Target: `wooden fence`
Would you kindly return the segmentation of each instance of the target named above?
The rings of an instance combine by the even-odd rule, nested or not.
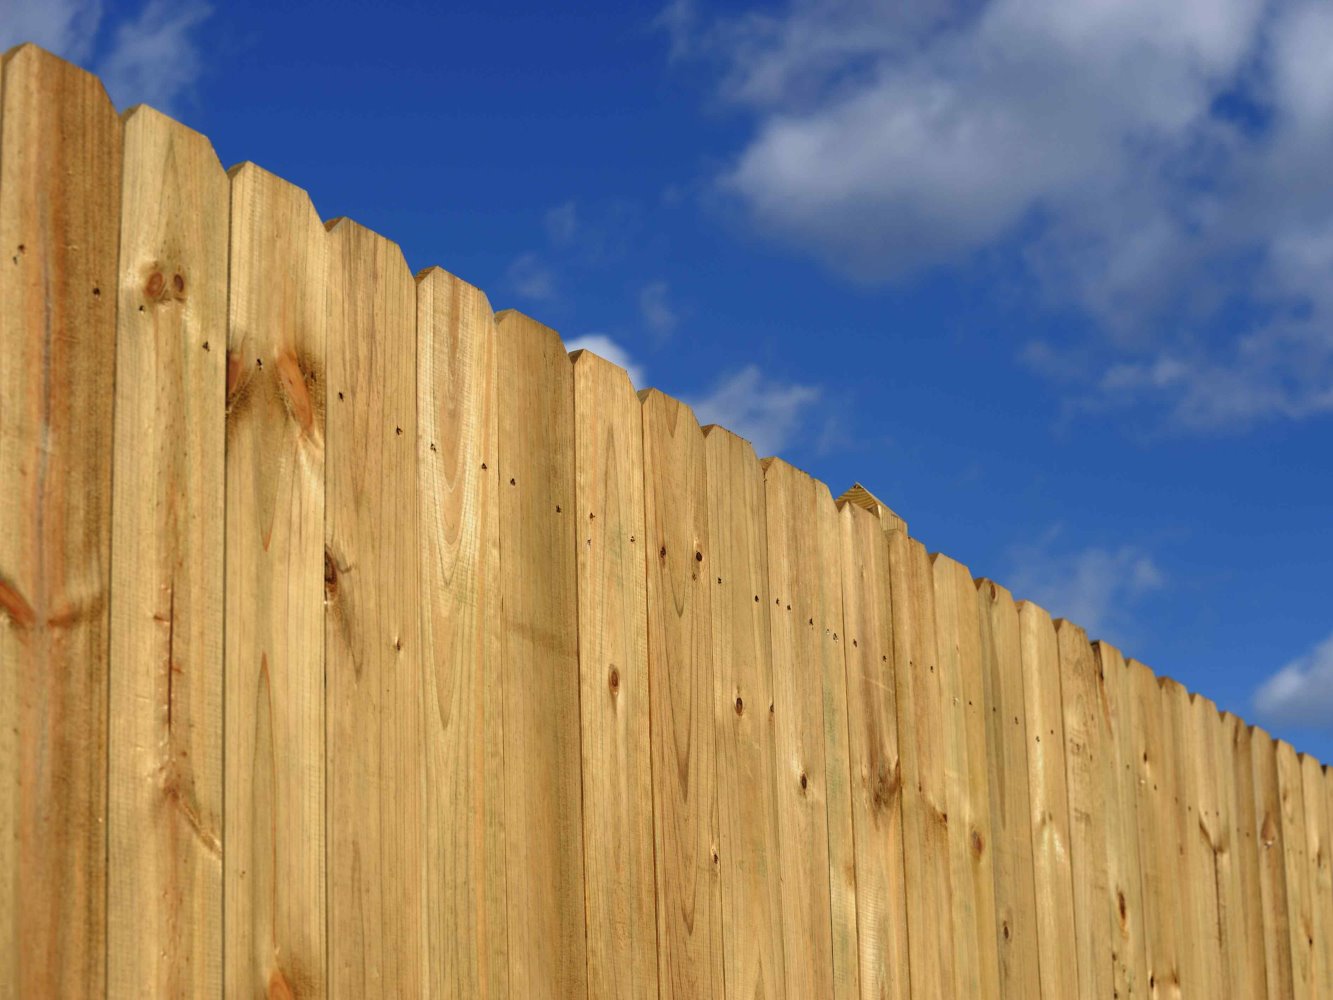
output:
[[[347,220],[323,224],[303,191],[249,163],[224,173],[205,138],[145,107],[117,116],[96,79],[30,46],[4,57],[0,106],[0,997],[342,997],[1333,998],[1333,777],[1316,762],[997,585],[926,549],[894,514],[859,487],[836,501],[822,484],[652,390],[636,394],[624,372],[590,353],[567,354],[556,334],[438,268],[412,277],[397,246]]]

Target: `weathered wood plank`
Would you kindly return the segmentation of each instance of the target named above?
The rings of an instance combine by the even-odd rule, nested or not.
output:
[[[488,998],[509,996],[504,824],[504,752],[499,544],[498,391],[495,322],[484,293],[436,267],[417,277],[417,384],[420,553],[419,576],[425,758],[424,790],[426,939],[429,951],[428,993],[440,997]]]
[[[1028,741],[1018,612],[1010,592],[990,581],[980,580],[978,585],[981,649],[984,688],[996,902],[996,936],[999,959],[1001,995],[1012,1000],[1040,997],[1040,957],[1027,756]]]
[[[582,350],[573,357],[576,481],[574,520],[578,537],[578,641],[582,743],[582,771],[589,993],[596,997],[657,997],[658,991],[648,656],[647,644],[643,445],[640,403],[626,372],[601,358]]]
[[[505,311],[497,314],[498,371],[504,398],[499,414],[500,546],[502,603],[505,776],[510,994],[516,997],[580,998],[587,993],[579,697],[573,374],[567,353],[555,332],[520,314]]]
[[[1070,859],[1069,809],[1065,767],[1059,655],[1054,626],[1049,614],[1029,601],[1018,604],[1028,741],[1029,786],[1038,918],[1042,996],[1056,1000],[1077,995],[1079,970],[1075,931],[1074,900]]]
[[[846,669],[857,894],[861,997],[906,999],[910,994],[909,956],[902,814],[902,774],[897,726],[892,609],[886,531],[897,528],[849,501],[841,510]]]
[[[416,285],[398,246],[355,223],[341,219],[329,225],[329,323],[327,332],[326,535],[327,559],[325,653],[329,742],[327,748],[329,878],[330,992],[335,996],[420,995],[427,977],[423,879],[425,836],[422,784],[425,758],[418,588]]]
[[[1260,727],[1250,729],[1250,746],[1255,808],[1255,832],[1260,858],[1260,899],[1263,915],[1263,936],[1269,997],[1292,998],[1296,992],[1291,931],[1288,910],[1286,847],[1287,834],[1284,829],[1282,803],[1278,788],[1276,743]]]
[[[108,992],[110,996],[220,997],[222,984],[223,659],[227,266],[230,193],[228,179],[206,138],[144,106],[126,117],[118,301],[111,649],[108,887]]]
[[[641,391],[644,451],[647,559],[648,628],[657,888],[658,971],[662,998],[723,997],[724,983],[715,746],[714,685],[707,466],[703,435],[689,407],[655,390]]]
[[[1082,628],[1061,619],[1056,625],[1064,730],[1064,750],[1069,808],[1069,842],[1080,997],[1115,996],[1116,941],[1113,917],[1116,909],[1108,858],[1108,838],[1112,824],[1109,809],[1116,799],[1113,745],[1101,667]]]
[[[1261,854],[1266,850],[1260,840],[1256,806],[1251,729],[1241,720],[1228,712],[1222,718],[1221,742],[1227,746],[1220,760],[1230,769],[1230,791],[1232,800],[1233,850],[1240,903],[1239,920],[1241,938],[1233,936],[1229,939],[1241,953],[1239,960],[1241,978],[1235,980],[1238,994],[1264,1000],[1270,995],[1267,975],[1261,879]]]
[[[1313,938],[1312,930],[1313,922],[1306,835],[1305,807],[1299,759],[1293,746],[1283,740],[1276,740],[1274,750],[1276,773],[1276,788],[1279,806],[1286,888],[1287,924],[1292,960],[1292,996],[1297,1000],[1312,1000],[1316,997]]]
[[[782,877],[777,795],[775,695],[769,634],[770,613],[763,472],[749,443],[721,427],[704,427],[713,585],[714,710],[717,721],[718,794],[726,986],[729,996],[779,998],[787,995],[783,948]]]
[[[1299,759],[1305,815],[1307,877],[1311,895],[1309,935],[1312,940],[1312,982],[1315,996],[1333,998],[1333,871],[1330,866],[1330,819],[1327,807],[1323,770],[1319,762],[1311,756],[1302,754]]]
[[[97,995],[106,989],[106,860],[108,657],[117,263],[121,183],[121,124],[98,79],[27,44],[6,54],[0,72],[0,473],[7,497],[0,511],[0,942],[0,995],[19,997]]]
[[[932,556],[938,662],[945,721],[946,771],[957,993],[983,1000],[998,1000],[1000,987],[989,792],[989,764],[986,745],[986,718],[979,615],[976,590],[966,566],[938,553]]]
[[[324,673],[324,482],[327,237],[306,193],[248,163],[231,172],[230,279],[227,354],[225,706],[224,751],[224,992],[229,995],[281,994],[320,997],[326,994],[325,700]]]

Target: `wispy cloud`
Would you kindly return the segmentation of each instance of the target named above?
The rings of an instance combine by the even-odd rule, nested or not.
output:
[[[5,0],[0,6],[0,51],[28,40],[96,72],[102,79],[113,101],[121,108],[145,102],[167,113],[197,83],[203,68],[200,49],[194,37],[195,29],[208,18],[212,10],[205,2],[150,0],[134,14],[105,18],[103,5],[97,0]]]
[[[1151,555],[1139,547],[1128,545],[1111,548],[1098,546],[1066,547],[1059,545],[1064,530],[1058,525],[1048,530],[1036,542],[1012,547],[1009,554],[1012,567],[1008,580],[1015,597],[1033,601],[1057,617],[1065,618],[1085,628],[1093,638],[1109,637],[1108,632],[1119,636],[1122,643],[1125,631],[1131,628],[1132,611],[1146,596],[1164,586],[1164,576]]]
[[[1254,698],[1254,706],[1259,719],[1268,725],[1303,727],[1333,732],[1333,633],[1306,653],[1293,660],[1271,675],[1258,689]]]
[[[556,285],[554,273],[538,254],[531,252],[525,252],[513,260],[506,271],[505,282],[514,293],[523,298],[533,301],[549,301],[556,297]]]
[[[594,333],[571,338],[565,345],[569,352],[587,350],[625,369],[633,385],[637,388],[642,388],[645,384],[645,370],[633,358],[628,350],[612,338],[604,334]]]
[[[639,297],[640,312],[647,327],[660,337],[665,337],[674,331],[678,322],[678,316],[668,301],[668,286],[666,281],[652,281],[641,289]]]
[[[792,0],[783,8],[707,17],[689,0],[677,0],[659,17],[676,59],[712,60],[718,67],[717,95],[750,116],[755,127],[718,180],[759,228],[861,281],[902,280],[928,269],[1000,260],[1017,262],[1039,301],[1082,309],[1099,333],[1085,349],[1090,361],[1072,393],[1096,406],[1164,409],[1181,428],[1213,430],[1333,412],[1333,188],[1326,179],[1333,152],[1333,8],[1326,0],[1217,0],[1163,5],[1155,0],[1090,3],[1065,0],[921,0],[897,5],[865,0]],[[1027,358],[1050,369],[1051,356]]]
[[[807,410],[821,398],[820,387],[778,381],[766,377],[757,366],[750,365],[721,381],[706,395],[688,400],[702,424],[719,424],[750,441],[760,456],[775,455],[789,444],[802,428]]]
[[[566,246],[573,242],[580,228],[577,206],[574,200],[568,200],[549,209],[545,216],[545,225],[549,241],[555,246]]]

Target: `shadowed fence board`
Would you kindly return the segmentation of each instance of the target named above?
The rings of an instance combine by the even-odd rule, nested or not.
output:
[[[583,807],[589,993],[596,997],[656,997],[658,989],[646,603],[643,450],[640,403],[625,371],[587,351],[573,353],[574,407],[577,480],[574,513],[578,543],[578,604]]]
[[[1018,605],[1027,728],[1030,806],[1036,888],[1042,996],[1050,999],[1077,996],[1079,968],[1075,932],[1074,900],[1070,859],[1069,811],[1065,762],[1059,655],[1053,622],[1047,612],[1028,601]]]
[[[421,645],[426,833],[425,888],[426,939],[429,952],[428,993],[461,999],[508,996],[507,921],[504,852],[503,691],[501,687],[497,429],[498,396],[495,323],[489,303],[482,291],[435,267],[417,278],[417,453],[419,485]]]
[[[1028,782],[1026,710],[1024,704],[1018,612],[1010,592],[989,580],[979,580],[977,584],[989,772],[990,808],[995,879],[996,937],[999,960],[1001,996],[1015,1000],[1040,996],[1039,950]]]
[[[1251,730],[1243,721],[1227,712],[1223,715],[1221,741],[1228,745],[1220,759],[1231,771],[1232,818],[1236,876],[1241,904],[1239,919],[1242,926],[1240,978],[1234,980],[1238,995],[1264,1000],[1270,995],[1266,966],[1263,895],[1261,887],[1261,853],[1266,850],[1260,840],[1256,809]]]
[[[707,468],[703,435],[690,408],[652,389],[641,392],[643,426],[647,555],[648,636],[653,764],[658,954],[658,972],[662,997],[723,997],[724,984],[716,788],[713,650],[708,523]]]
[[[794,591],[797,600],[809,599],[816,625],[813,632],[817,645],[822,686],[826,776],[825,787],[828,832],[830,895],[833,946],[834,996],[850,1000],[859,996],[859,961],[855,869],[846,678],[840,530],[836,506],[826,485],[807,476],[814,503],[811,522],[817,543],[815,563],[798,577]],[[794,600],[793,607],[799,629],[800,611]]]
[[[230,996],[265,992],[321,997],[326,984],[324,612],[324,471],[327,236],[306,193],[248,163],[232,170],[227,367],[227,469],[224,780],[224,987]]]
[[[984,686],[982,674],[980,626],[976,591],[968,568],[941,554],[933,554],[932,563],[938,663],[946,726],[945,734],[947,794],[957,994],[981,999],[999,997],[998,946],[995,933],[996,914],[990,815]]]
[[[1128,664],[1135,731],[1134,759],[1138,776],[1138,823],[1149,969],[1147,979],[1149,996],[1170,1000],[1181,995],[1181,960],[1179,943],[1184,915],[1178,904],[1179,852],[1175,832],[1174,805],[1176,797],[1173,759],[1167,751],[1163,705],[1156,677],[1142,664],[1131,659]]]
[[[1101,667],[1082,628],[1061,619],[1056,625],[1064,732],[1064,749],[1069,809],[1069,842],[1080,997],[1108,997],[1116,995],[1115,970],[1118,956],[1113,916],[1118,909],[1111,885],[1108,857],[1108,840],[1112,824],[1109,811],[1116,800],[1114,754]]]
[[[1107,729],[1110,788],[1104,808],[1106,832],[1113,994],[1122,998],[1147,996],[1149,992],[1138,831],[1137,768],[1134,757],[1135,720],[1129,673],[1120,651],[1101,641],[1094,646]]]
[[[1271,998],[1292,998],[1296,992],[1291,932],[1288,910],[1286,851],[1287,834],[1283,822],[1283,807],[1278,788],[1276,743],[1260,728],[1252,727],[1250,744],[1255,807],[1256,834],[1260,850],[1260,883],[1268,993]]]
[[[341,219],[329,225],[329,322],[327,334],[326,540],[325,663],[327,681],[330,991],[335,996],[420,995],[426,978],[423,879],[425,838],[422,781],[426,755],[422,735],[423,689],[419,638],[416,425],[416,288],[399,247],[353,222]]]
[[[1276,740],[1274,748],[1277,790],[1283,839],[1282,855],[1285,865],[1287,923],[1292,959],[1292,996],[1297,1000],[1316,997],[1314,975],[1314,957],[1311,930],[1313,920],[1307,849],[1304,800],[1299,759],[1293,747],[1284,740]]]
[[[893,628],[886,530],[896,530],[859,505],[844,503],[840,512],[844,590],[845,644],[851,781],[856,870],[861,997],[906,1000],[910,994],[902,817],[902,773],[898,742],[896,697],[893,672]]]
[[[1180,858],[1177,879],[1185,920],[1185,935],[1189,945],[1182,953],[1182,988],[1186,996],[1218,996],[1221,992],[1220,974],[1222,963],[1212,829],[1207,790],[1213,783],[1207,769],[1212,755],[1202,745],[1193,717],[1195,711],[1190,694],[1176,681],[1162,677],[1159,682],[1163,692],[1168,741],[1174,752],[1177,774],[1175,811]]]
[[[946,773],[939,742],[944,731],[944,708],[936,661],[932,571],[924,546],[899,531],[888,533],[894,652],[893,657],[899,745],[903,777],[903,814],[909,953],[912,995],[919,998],[951,996],[955,993],[955,961],[952,934],[951,888]]]
[[[121,124],[97,79],[29,44],[4,55],[0,88],[0,439],[0,479],[7,497],[0,511],[0,943],[0,995],[19,997],[93,995],[105,989],[108,640],[112,493],[112,425],[121,162]]]
[[[769,638],[770,618],[763,472],[748,441],[714,425],[705,428],[713,598],[714,713],[717,720],[717,769],[725,978],[729,997],[780,998],[787,995],[783,957],[781,877],[777,794],[774,689]]]
[[[1302,753],[1299,758],[1305,814],[1307,877],[1311,893],[1310,923],[1308,932],[1311,939],[1314,994],[1320,997],[1333,998],[1333,874],[1330,870],[1330,829],[1322,768],[1317,760]]]
[[[516,997],[583,997],[587,992],[581,793],[579,697],[573,376],[569,358],[555,332],[521,314],[503,311],[496,316],[499,382],[503,396],[499,412],[500,551],[503,636],[505,814],[510,994]]]
[[[112,575],[108,940],[108,993],[112,996],[220,996],[222,983],[222,670],[227,258],[230,184],[207,139],[143,106],[126,117],[120,258]]]

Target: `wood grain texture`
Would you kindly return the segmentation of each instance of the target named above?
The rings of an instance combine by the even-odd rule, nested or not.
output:
[[[999,958],[1001,996],[1008,998],[1040,997],[1040,952],[1038,936],[1036,888],[1029,807],[1030,799],[1027,759],[1028,734],[1023,689],[1022,654],[1017,607],[1009,591],[989,580],[977,582],[989,770],[990,806],[995,878],[996,918],[995,933]]]
[[[933,577],[928,556],[922,544],[897,531],[888,534],[893,623],[895,690],[897,702],[899,744],[903,775],[903,807],[909,951],[913,997],[952,996],[956,994],[949,845],[947,777],[940,741],[945,730],[943,695],[937,668]]]
[[[1181,997],[1181,938],[1185,916],[1179,904],[1178,886],[1180,859],[1174,809],[1177,796],[1173,756],[1168,748],[1163,703],[1156,676],[1144,665],[1131,659],[1128,664],[1135,731],[1134,759],[1138,778],[1138,826],[1148,961],[1148,996],[1170,1000]]]
[[[1018,604],[1027,727],[1030,804],[1043,998],[1063,998],[1077,995],[1079,973],[1070,852],[1069,811],[1065,762],[1059,655],[1054,625],[1048,613],[1029,601]]]
[[[498,388],[495,323],[489,302],[480,290],[435,267],[417,277],[417,450],[420,542],[419,583],[424,746],[425,902],[429,994],[460,999],[508,997],[507,909],[506,905],[499,553]]]
[[[1303,754],[1299,758],[1305,816],[1307,876],[1311,895],[1309,935],[1311,939],[1313,993],[1320,997],[1333,997],[1333,871],[1330,867],[1330,819],[1327,807],[1323,770],[1316,758]]]
[[[981,669],[980,630],[976,592],[968,568],[941,554],[933,554],[932,559],[938,662],[945,722],[944,741],[956,970],[956,989],[960,994],[978,998],[999,998],[998,946],[995,933],[994,870],[992,860],[984,688]]]
[[[226,338],[229,182],[207,139],[144,106],[126,116],[118,303],[111,647],[108,887],[108,995],[115,996],[203,997],[222,995],[223,633],[224,587]]]
[[[1222,716],[1222,738],[1229,746],[1220,759],[1231,768],[1232,811],[1234,856],[1241,903],[1240,917],[1243,939],[1231,938],[1242,951],[1239,961],[1240,978],[1234,980],[1238,994],[1266,1000],[1269,996],[1264,920],[1263,892],[1261,886],[1261,856],[1266,849],[1261,842],[1257,818],[1252,747],[1253,733],[1243,721],[1228,712]]]
[[[1268,993],[1270,997],[1292,998],[1296,993],[1291,930],[1288,909],[1286,850],[1287,833],[1284,828],[1282,800],[1279,794],[1277,772],[1277,745],[1266,732],[1256,726],[1250,730],[1250,747],[1255,809],[1255,835],[1258,843],[1260,862],[1259,874]]]
[[[861,997],[906,999],[910,994],[909,955],[902,813],[902,774],[897,725],[892,608],[886,530],[897,530],[864,508],[849,502],[840,510],[851,784],[854,831]]]
[[[587,994],[579,689],[573,375],[567,353],[555,332],[518,313],[497,313],[498,379],[505,399],[499,413],[500,542],[503,646],[505,813],[510,995],[517,997],[579,998]]]
[[[782,878],[778,808],[775,695],[769,634],[770,615],[763,471],[749,443],[729,431],[713,426],[704,427],[707,468],[713,616],[714,711],[717,722],[717,770],[725,979],[729,997],[778,998],[787,996],[783,946]]]
[[[589,993],[597,997],[657,997],[658,989],[648,655],[647,643],[643,447],[640,403],[625,371],[585,350],[573,353],[574,413],[576,457],[576,500],[573,511],[578,543],[578,643],[582,729],[582,778]]]
[[[821,634],[828,627],[831,642],[833,627],[815,616],[816,592],[804,589],[803,573],[814,565],[819,542],[813,525],[814,495],[807,476],[782,461],[764,461],[772,656],[777,750],[777,773],[782,866],[782,901],[787,987],[790,996],[834,996],[835,983],[823,701]]]
[[[319,997],[326,995],[324,600],[325,596],[324,382],[327,315],[327,237],[306,193],[248,163],[231,171],[229,327],[227,336],[224,855],[224,992],[228,995],[283,994]]]
[[[340,219],[329,225],[325,543],[326,547],[325,654],[328,724],[327,779],[330,993],[334,996],[420,995],[427,977],[424,924],[423,702],[418,596],[416,361],[416,288],[399,247],[355,223]]]
[[[1064,732],[1064,751],[1069,807],[1070,863],[1074,897],[1074,925],[1079,975],[1079,996],[1115,996],[1115,938],[1113,918],[1118,909],[1112,889],[1108,858],[1109,808],[1116,799],[1113,747],[1101,666],[1082,628],[1061,619],[1056,624]]]
[[[1287,927],[1292,957],[1292,996],[1297,1000],[1311,1000],[1317,996],[1315,979],[1312,896],[1307,848],[1305,807],[1299,758],[1293,746],[1281,739],[1275,741],[1274,752],[1276,772],[1276,786],[1283,839],[1282,852],[1285,867]]]
[[[1113,991],[1121,998],[1148,996],[1148,964],[1138,827],[1138,769],[1134,756],[1135,715],[1129,672],[1119,650],[1103,641],[1094,644],[1111,743],[1109,747],[1113,785],[1105,808],[1109,889],[1111,893],[1111,935]]]
[[[6,498],[0,517],[0,995],[19,997],[95,995],[105,991],[107,747],[112,440],[121,159],[121,125],[98,79],[28,44],[5,54],[0,73],[0,471]]]
[[[641,392],[643,427],[647,556],[647,606],[655,824],[658,969],[661,997],[723,997],[724,981],[716,771],[716,722],[714,714],[713,628],[707,468],[703,434],[688,406],[653,389]]]

